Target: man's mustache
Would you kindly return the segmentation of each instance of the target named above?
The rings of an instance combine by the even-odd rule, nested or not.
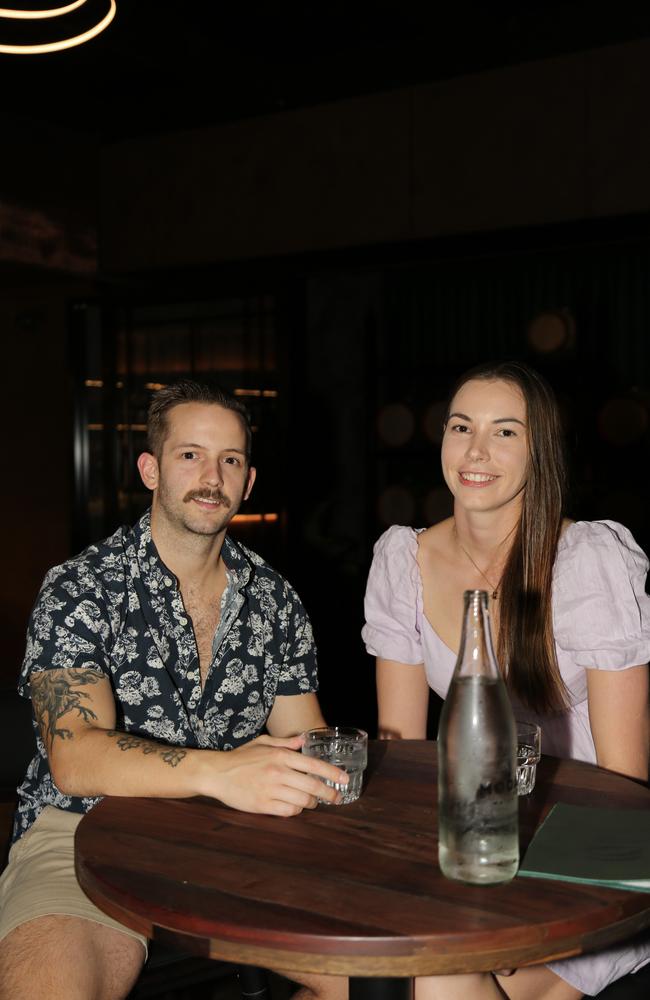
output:
[[[211,490],[205,489],[192,491],[186,494],[183,499],[183,503],[188,503],[193,499],[217,501],[228,509],[232,504],[231,499],[219,489]]]

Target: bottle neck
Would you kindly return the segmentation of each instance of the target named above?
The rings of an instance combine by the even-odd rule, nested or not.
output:
[[[454,677],[481,677],[496,680],[500,677],[493,646],[488,605],[488,595],[486,591],[475,590],[464,592],[464,605],[463,626],[459,651]]]

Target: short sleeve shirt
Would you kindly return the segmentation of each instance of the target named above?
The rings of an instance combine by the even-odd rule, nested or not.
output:
[[[213,640],[211,664],[202,688],[195,634],[184,606],[176,578],[161,561],[151,536],[150,515],[148,511],[133,528],[121,528],[112,536],[48,572],[29,621],[26,651],[19,682],[19,693],[30,698],[30,674],[46,670],[75,668],[94,671],[109,677],[115,695],[117,714],[116,728],[176,746],[229,750],[248,742],[263,731],[277,695],[296,695],[317,691],[316,651],[310,621],[295,590],[254,552],[226,536],[222,552],[229,580],[221,604],[221,619]],[[53,782],[45,746],[35,724],[36,750],[20,789],[14,832],[15,841],[29,828],[45,805],[85,813],[100,799],[65,796]]]

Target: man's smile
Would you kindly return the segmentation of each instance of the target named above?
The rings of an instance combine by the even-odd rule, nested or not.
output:
[[[187,494],[183,499],[183,503],[195,502],[201,506],[212,507],[216,507],[222,505],[228,509],[231,505],[231,500],[220,490],[214,491],[193,491]]]

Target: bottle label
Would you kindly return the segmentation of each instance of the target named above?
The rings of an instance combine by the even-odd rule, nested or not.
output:
[[[517,787],[516,777],[509,774],[505,774],[495,781],[484,781],[480,783],[476,792],[476,800],[486,799],[489,796],[501,796],[513,792]]]

